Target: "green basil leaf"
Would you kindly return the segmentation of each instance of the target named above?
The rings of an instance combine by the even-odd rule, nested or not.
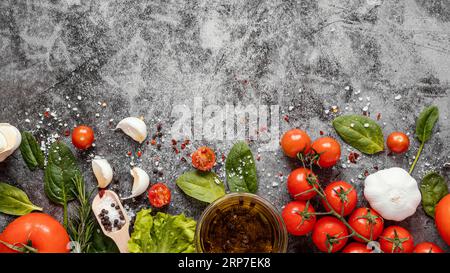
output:
[[[251,151],[249,146],[244,141],[240,141],[233,146],[227,157],[225,166],[226,172],[227,182],[231,192],[247,192],[254,193],[258,190],[258,185],[256,167],[252,152]]]
[[[366,154],[374,154],[380,152],[384,150],[384,139],[382,131],[380,127],[376,122],[369,118],[364,116],[358,115],[345,115],[335,118],[333,121],[333,126],[342,139],[348,144],[353,147]]]
[[[431,138],[433,128],[438,119],[439,115],[439,111],[437,107],[435,106],[432,106],[425,108],[420,114],[417,120],[416,125],[416,135],[417,137],[422,143],[427,141]]]
[[[23,158],[26,164],[30,170],[34,171],[38,167],[44,170],[44,155],[37,141],[31,133],[27,132],[22,132],[22,141],[20,145],[20,150]]]
[[[442,176],[435,172],[431,172],[426,175],[423,179],[420,186],[420,190],[422,195],[422,206],[425,212],[430,216],[434,218],[435,212],[435,208],[438,203],[444,196],[448,194],[448,189],[447,184]]]
[[[32,204],[25,192],[15,187],[5,183],[0,182],[0,212],[11,215],[19,216],[24,215],[36,210],[42,211],[42,208]]]
[[[78,175],[81,176],[81,172],[76,163],[76,158],[68,147],[63,142],[55,142],[50,147],[47,166],[45,170],[44,181],[44,189],[47,196],[50,200],[58,204],[63,205],[67,204],[67,202],[75,198],[75,186],[73,178]]]
[[[225,188],[223,183],[214,172],[209,172],[191,171],[183,174],[176,180],[176,184],[182,189],[184,193],[198,200],[210,203],[221,197],[225,194]]]

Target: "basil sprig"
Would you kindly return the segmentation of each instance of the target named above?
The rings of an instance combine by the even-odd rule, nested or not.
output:
[[[35,205],[31,202],[25,192],[20,189],[6,183],[0,182],[0,212],[11,215],[19,216],[27,214],[33,211],[42,211],[42,208]]]
[[[435,212],[435,207],[444,196],[448,194],[447,184],[442,176],[435,172],[431,172],[426,175],[423,179],[420,185],[420,189],[422,197],[422,206],[425,212],[430,216],[434,218]]]
[[[40,169],[44,169],[44,164],[45,160],[44,155],[37,141],[31,133],[27,132],[21,132],[22,140],[20,146],[20,150],[23,158],[26,164],[30,170],[34,171],[38,166]]]
[[[225,194],[225,188],[223,183],[216,174],[212,172],[191,171],[183,174],[176,180],[176,184],[182,189],[184,193],[198,200],[205,202],[210,203],[221,197]]]
[[[225,167],[226,171],[227,183],[230,191],[235,192],[246,192],[255,193],[258,188],[258,183],[257,176],[256,167],[252,152],[246,142],[240,141],[233,146],[228,155],[226,161]]]

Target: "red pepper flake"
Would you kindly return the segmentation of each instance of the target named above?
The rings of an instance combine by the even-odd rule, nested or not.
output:
[[[189,145],[190,144],[190,140],[188,139],[187,138],[184,142],[185,145]]]
[[[147,140],[146,143],[148,145],[151,143]]]
[[[138,151],[137,154],[138,157],[140,158],[142,155],[142,151]]]
[[[156,140],[154,139],[151,140],[151,145],[156,145]]]
[[[50,112],[49,111],[45,111],[44,113],[44,117],[47,118],[51,117],[50,116]]]
[[[181,147],[182,150],[184,150],[186,146],[185,142],[184,144],[183,142],[180,147]]]
[[[157,131],[160,132],[162,128],[162,124],[160,123],[158,123],[157,126]]]
[[[283,173],[279,172],[278,176],[279,174],[279,177],[281,177],[283,176]]]
[[[381,118],[381,113],[378,113],[376,117],[376,118],[378,122]]]
[[[379,167],[378,166],[374,166],[374,168],[377,172],[379,169]]]
[[[64,134],[66,137],[70,136],[70,130],[69,129],[65,129]]]
[[[173,146],[177,145],[177,141],[174,139],[171,140]]]
[[[130,152],[129,150],[127,153],[127,156],[131,156],[132,154],[131,150]]]
[[[174,147],[173,148],[174,151],[177,155],[179,152],[178,148]]]
[[[356,164],[357,159],[361,156],[359,154],[355,152],[351,152],[348,156],[348,159],[351,163]]]
[[[261,157],[259,154],[258,154],[256,158],[257,161],[260,161]]]
[[[226,158],[225,153],[224,155],[223,153],[221,157],[223,162],[224,160],[225,162]]]
[[[367,177],[369,174],[368,170],[365,170],[364,172],[364,176]]]
[[[186,158],[185,157],[181,157],[180,161],[181,160],[183,162],[187,162]]]
[[[105,188],[104,190],[103,188],[99,190],[99,195],[101,199],[103,197],[105,193]]]
[[[286,115],[283,117],[285,121],[289,123],[289,117],[290,116]]]
[[[323,133],[325,132],[321,131],[319,133],[321,136],[325,134]]]

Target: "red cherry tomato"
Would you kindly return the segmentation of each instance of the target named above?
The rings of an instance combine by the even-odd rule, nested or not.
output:
[[[383,252],[388,253],[411,253],[414,248],[414,242],[412,237],[408,230],[402,227],[398,226],[391,226],[386,228],[380,237],[380,247]]]
[[[355,242],[353,242],[349,244],[342,250],[342,253],[370,253],[373,251],[364,244]]]
[[[314,183],[318,183],[317,177],[311,170],[304,168],[298,168],[291,172],[292,173],[288,176],[287,185],[288,191],[292,197],[296,200],[302,200],[306,201],[314,197],[318,193],[314,189],[314,187],[318,189],[318,185]]]
[[[88,126],[82,125],[80,125],[75,128],[72,133],[72,142],[75,147],[81,150],[85,150],[91,147],[94,141],[94,132],[92,128]]]
[[[319,250],[325,252],[329,252],[333,253],[338,251],[342,249],[346,244],[348,240],[348,231],[344,223],[334,217],[326,216],[317,221],[312,234],[312,238],[313,242]]]
[[[305,131],[298,129],[291,129],[283,135],[280,143],[284,152],[288,157],[295,158],[297,157],[298,153],[308,154],[310,150],[311,141],[309,136]]]
[[[409,147],[410,143],[409,137],[405,134],[401,132],[393,132],[388,136],[387,141],[387,145],[390,150],[395,153],[403,153],[407,151]]]
[[[413,253],[444,253],[444,252],[440,247],[433,243],[429,242],[422,242],[415,246]]]
[[[355,208],[357,204],[357,200],[358,200],[356,191],[353,186],[348,183],[344,181],[336,181],[331,183],[326,187],[324,191],[325,193],[326,199],[332,208],[338,213],[344,216],[349,215]],[[328,212],[330,209],[324,200],[321,201],[323,205]]]
[[[170,190],[165,184],[161,183],[157,183],[150,188],[148,192],[148,196],[150,203],[153,207],[159,208],[169,204],[171,199],[171,194]]]
[[[435,222],[439,233],[443,240],[450,246],[450,194],[444,196],[439,202],[436,207],[435,214]]]
[[[371,241],[377,240],[383,231],[384,227],[384,221],[382,217],[378,213],[373,210],[369,208],[357,208],[351,215],[348,220],[348,222],[353,229],[359,234],[365,238]],[[363,242],[363,240],[356,236],[353,237],[356,241]]]
[[[69,252],[68,244],[70,240],[68,234],[62,225],[55,218],[43,213],[29,213],[16,219],[9,224],[0,235],[0,241],[13,245],[20,248],[27,244],[41,253],[65,253]],[[0,253],[17,253],[18,251],[12,249],[0,242]]]
[[[330,137],[321,137],[313,142],[311,146],[312,152],[319,157],[316,161],[317,165],[323,168],[329,168],[335,165],[340,159],[341,155],[341,151],[340,144],[334,139]]]
[[[212,169],[216,161],[216,158],[214,152],[208,147],[200,147],[191,155],[193,167],[201,171],[208,171]]]
[[[308,234],[313,228],[316,221],[315,211],[313,207],[308,203],[304,201],[292,201],[286,205],[282,212],[282,216],[284,221],[286,225],[287,231],[291,234],[295,236],[300,236]]]

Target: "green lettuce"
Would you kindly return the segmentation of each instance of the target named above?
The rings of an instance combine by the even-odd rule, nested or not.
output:
[[[136,220],[134,224],[134,230],[128,243],[129,252],[134,253],[190,253],[195,252],[194,237],[196,225],[196,220],[187,217],[183,214],[177,215],[171,215],[159,212],[154,216],[151,215],[151,209],[143,209],[137,213]]]

